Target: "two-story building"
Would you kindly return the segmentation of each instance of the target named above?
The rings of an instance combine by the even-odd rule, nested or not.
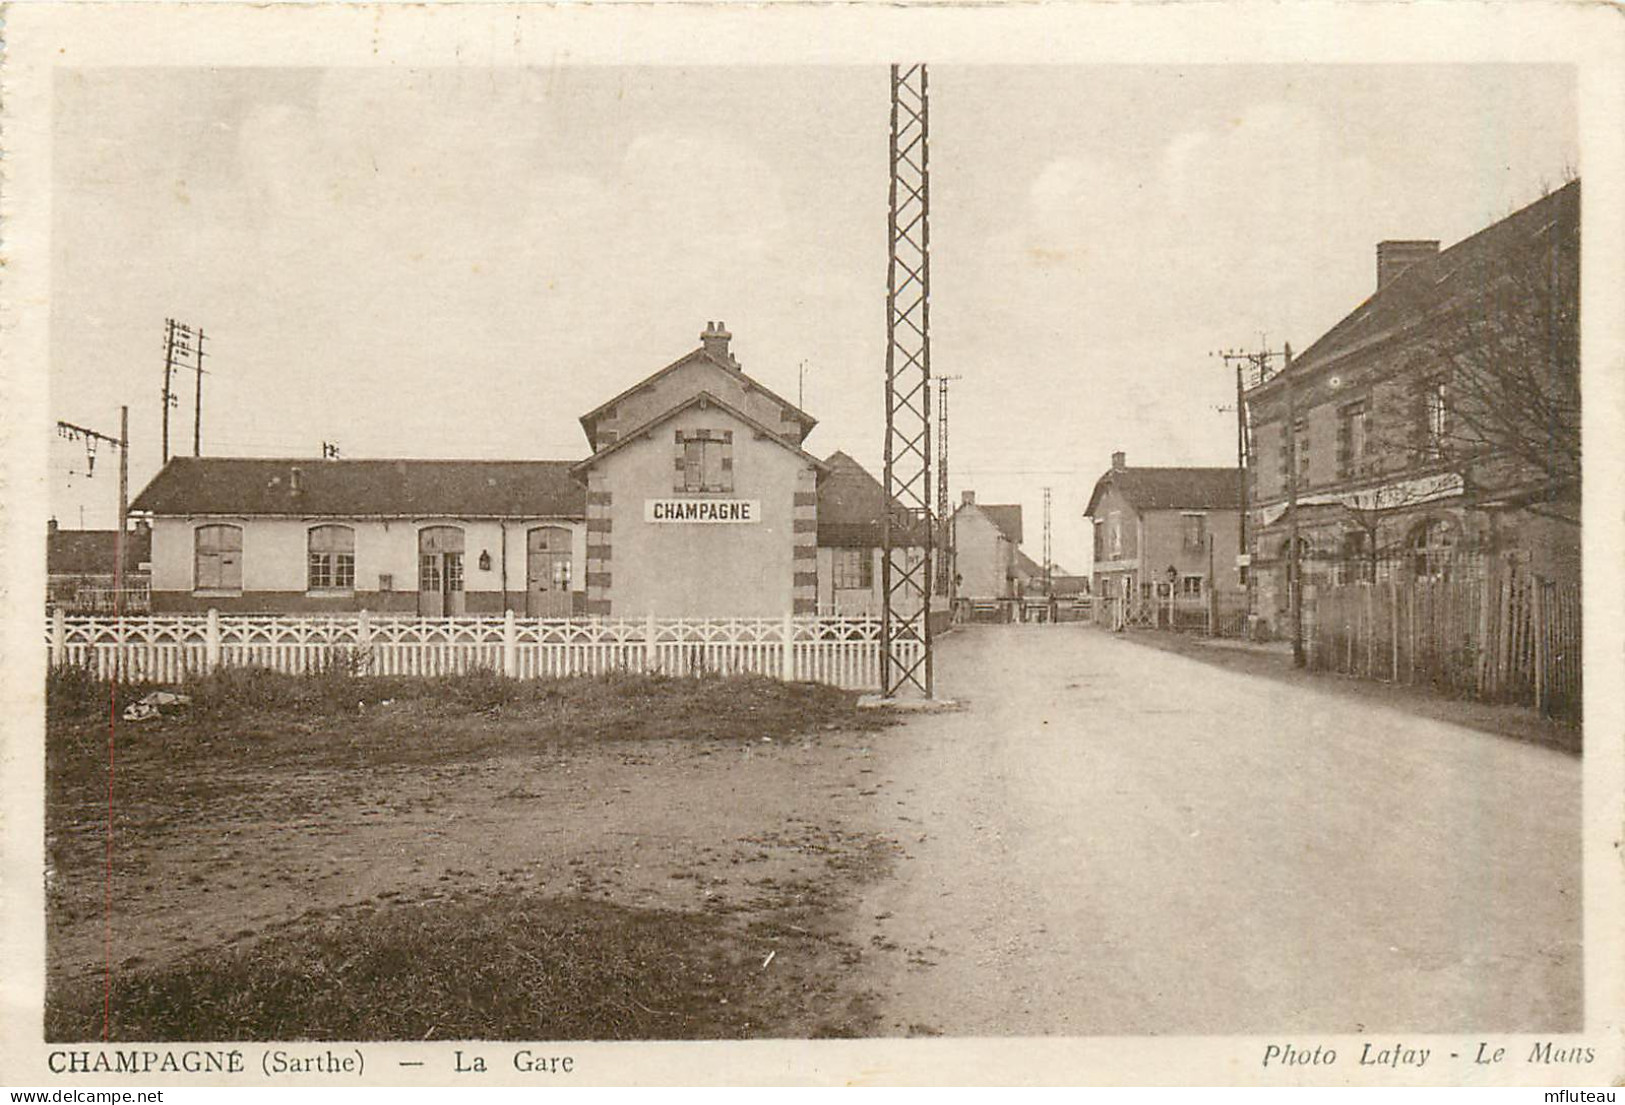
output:
[[[1241,473],[1234,467],[1127,467],[1124,451],[1113,452],[1110,467],[1095,483],[1085,514],[1092,522],[1094,534],[1094,595],[1132,606],[1168,593],[1193,599],[1215,592],[1238,593],[1244,585],[1235,553],[1239,547]]]
[[[823,462],[802,447],[816,420],[743,372],[722,323],[707,323],[700,346],[629,387],[580,419],[592,454],[581,460],[316,460],[174,457],[131,504],[152,523],[152,605],[159,611],[279,612],[365,610],[439,616],[515,611],[530,616],[768,617],[817,613],[823,593],[827,609],[869,613],[879,608],[880,485],[844,453]],[[820,494],[829,480],[827,526],[821,526]]]
[[[1510,559],[1547,578],[1576,579],[1579,572],[1579,410],[1578,359],[1579,184],[1577,180],[1442,252],[1435,240],[1384,241],[1377,247],[1376,292],[1295,359],[1245,394],[1252,432],[1250,545],[1257,583],[1255,614],[1276,625],[1289,604],[1291,501],[1295,496],[1301,572],[1305,586],[1398,576],[1463,577],[1481,572],[1486,558]]]
[[[883,549],[887,498],[882,483],[847,454],[838,451],[824,461],[830,470],[818,487],[818,610],[823,613],[879,616],[883,603]],[[890,505],[892,542],[903,549],[893,563],[912,568],[924,554],[924,527],[894,500]],[[906,593],[894,593],[894,602],[908,602]]]
[[[1021,551],[1022,531],[1022,507],[1018,504],[978,504],[974,490],[962,491],[962,501],[951,518],[951,552],[954,568],[954,598],[960,602],[985,602],[1018,598],[1022,589]]]

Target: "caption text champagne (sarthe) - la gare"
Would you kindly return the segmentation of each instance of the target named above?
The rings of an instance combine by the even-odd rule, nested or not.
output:
[[[251,1052],[238,1048],[217,1049],[121,1048],[75,1048],[51,1050],[47,1055],[47,1069],[58,1075],[108,1074],[139,1075],[187,1074],[253,1075],[256,1071],[268,1078],[308,1075],[365,1075],[368,1061],[362,1048],[317,1046],[306,1048],[277,1047]],[[378,1065],[406,1070],[439,1070],[459,1074],[480,1074],[505,1067],[523,1074],[568,1075],[576,1073],[576,1059],[573,1055],[552,1053],[531,1047],[519,1047],[498,1057],[457,1048],[448,1058],[441,1053],[434,1059],[396,1060]]]

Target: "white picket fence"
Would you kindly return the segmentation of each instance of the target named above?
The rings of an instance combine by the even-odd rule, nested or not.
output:
[[[297,675],[337,669],[357,674],[433,676],[485,669],[523,678],[631,672],[686,676],[707,673],[764,675],[780,679],[819,682],[857,691],[879,688],[881,621],[866,617],[794,616],[772,619],[538,619],[504,615],[442,619],[375,615],[287,616],[157,615],[115,618],[69,616],[58,610],[47,622],[46,643],[51,666],[86,666],[100,678],[175,683],[220,667],[262,667]]]

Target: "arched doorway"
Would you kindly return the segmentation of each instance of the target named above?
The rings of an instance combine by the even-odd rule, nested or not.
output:
[[[459,526],[430,526],[421,530],[419,536],[419,614],[432,617],[459,616],[465,612],[463,570],[464,532]]]
[[[572,533],[568,528],[559,526],[543,526],[530,529],[527,535],[527,590],[526,613],[534,617],[568,617],[572,611]]]

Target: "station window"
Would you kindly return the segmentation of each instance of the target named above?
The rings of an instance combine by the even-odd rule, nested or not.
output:
[[[873,589],[873,562],[868,549],[854,548],[835,548],[833,552],[833,585],[835,589]]]
[[[354,553],[354,530],[348,526],[334,525],[324,525],[311,528],[308,538],[308,575],[307,590],[312,591],[352,591],[354,587],[355,558]]]
[[[731,492],[733,488],[732,430],[677,430],[675,436],[676,445],[674,490],[682,492]]]

